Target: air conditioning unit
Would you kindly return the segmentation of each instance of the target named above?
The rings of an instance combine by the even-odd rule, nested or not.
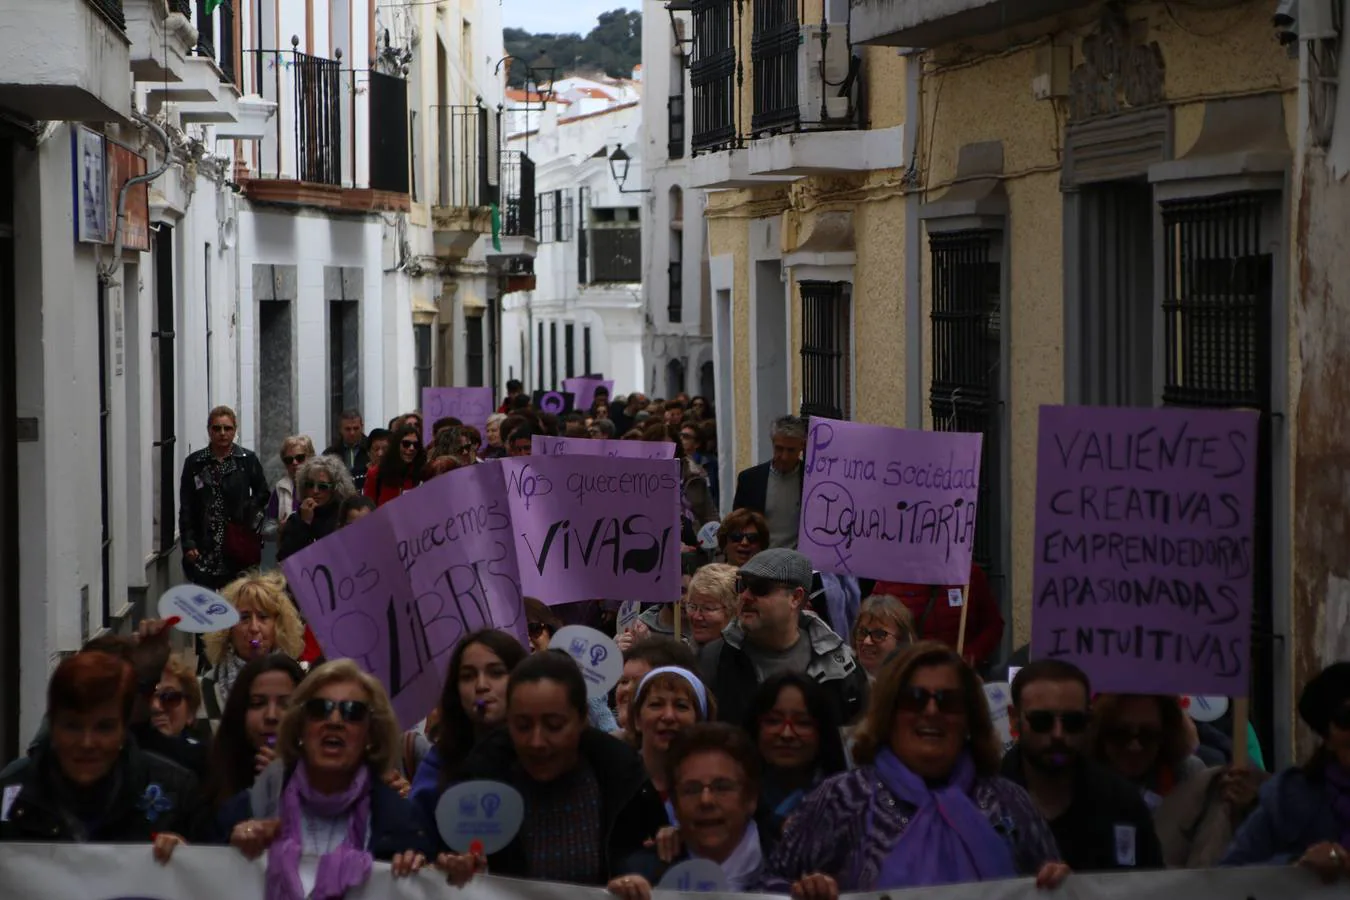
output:
[[[801,39],[798,49],[798,92],[799,120],[802,125],[822,124],[845,121],[853,115],[853,91],[852,87],[841,97],[840,92],[846,85],[850,70],[851,52],[847,39],[847,29],[842,25],[831,27],[814,24],[801,26]]]

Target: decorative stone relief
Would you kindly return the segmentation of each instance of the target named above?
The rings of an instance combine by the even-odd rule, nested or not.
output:
[[[1106,9],[1095,33],[1085,37],[1082,43],[1083,63],[1074,69],[1070,78],[1070,118],[1076,122],[1164,102],[1165,63],[1157,41],[1146,43],[1135,35],[1133,27],[1118,4],[1111,4]]]

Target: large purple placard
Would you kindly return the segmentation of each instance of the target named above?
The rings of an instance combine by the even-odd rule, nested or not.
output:
[[[965,585],[969,582],[976,521],[982,435],[907,430],[813,417],[806,447],[802,506],[798,546],[818,570],[882,580],[931,585]]]
[[[593,403],[597,389],[603,387],[609,397],[613,397],[614,381],[598,378],[575,377],[562,379],[563,390],[574,393],[576,410],[589,411]]]
[[[434,437],[433,426],[438,419],[448,417],[456,418],[465,424],[477,428],[486,442],[486,421],[495,411],[492,389],[487,387],[428,387],[422,389],[422,410],[424,426],[423,441],[429,445]]]
[[[513,523],[523,592],[551,605],[587,600],[637,600],[643,602],[675,602],[680,596],[680,464],[675,460],[639,460],[586,456],[532,456],[501,460]]]
[[[1042,406],[1039,425],[1032,637],[1032,658],[1059,658],[1077,664],[1090,676],[1095,691],[1247,697],[1252,588],[1253,529],[1258,416],[1256,412],[1188,409],[1146,409]]]
[[[538,435],[532,441],[532,454],[542,456],[599,456],[630,459],[673,459],[675,455],[675,442],[664,441],[658,442],[557,437]]]

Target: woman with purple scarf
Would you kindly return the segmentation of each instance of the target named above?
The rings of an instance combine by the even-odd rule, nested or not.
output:
[[[1296,863],[1317,873],[1325,882],[1350,881],[1350,662],[1338,662],[1324,669],[1303,690],[1298,705],[1299,716],[1322,740],[1306,764],[1285,770],[1262,786],[1256,810],[1245,820],[1220,864],[1230,866]]]
[[[336,900],[368,880],[374,860],[390,861],[396,878],[420,871],[435,843],[412,804],[384,783],[382,776],[395,767],[402,739],[384,687],[345,658],[321,665],[296,689],[278,732],[277,749],[281,758],[261,774],[253,787],[222,808],[220,822],[231,844],[252,860],[267,850],[266,900]]]
[[[806,798],[786,824],[782,840],[772,854],[757,887],[766,893],[790,893],[800,900],[835,900],[841,892],[866,892],[1035,876],[1040,887],[1057,887],[1068,874],[1049,829],[1024,790],[998,775],[1000,746],[994,732],[984,692],[973,669],[945,644],[924,641],[909,648],[883,669],[873,687],[868,714],[855,735],[854,758],[859,768],[830,778]]]

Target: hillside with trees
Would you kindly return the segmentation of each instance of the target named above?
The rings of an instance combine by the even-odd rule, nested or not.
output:
[[[624,9],[617,9],[598,16],[596,25],[584,37],[579,34],[534,34],[518,28],[504,28],[505,52],[520,62],[512,66],[509,82],[512,86],[522,87],[526,79],[526,64],[536,67],[556,66],[556,77],[602,73],[614,78],[630,78],[633,69],[641,60],[641,12]]]

